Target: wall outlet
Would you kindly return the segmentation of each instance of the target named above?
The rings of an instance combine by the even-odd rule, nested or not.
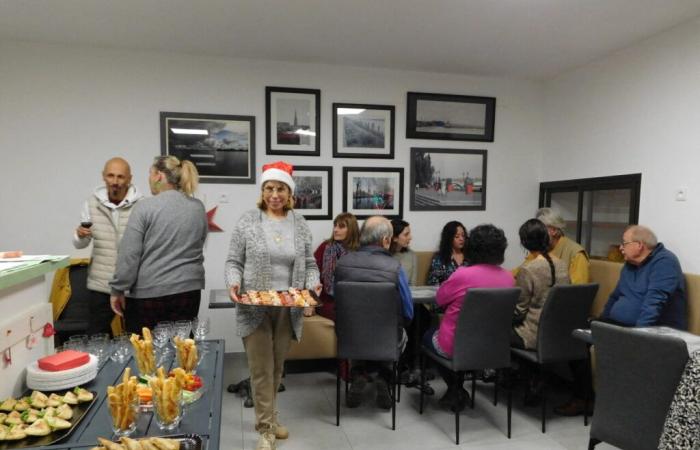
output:
[[[677,188],[675,191],[675,200],[680,202],[681,201],[686,201],[687,199],[687,189],[685,188]]]
[[[229,195],[225,193],[220,193],[219,196],[218,203],[222,204],[227,203],[229,203]]]

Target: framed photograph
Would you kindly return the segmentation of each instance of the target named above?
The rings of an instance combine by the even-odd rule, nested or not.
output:
[[[198,169],[201,183],[255,183],[255,116],[247,116],[167,112],[160,112],[161,141],[161,153],[192,161]]]
[[[479,150],[425,148],[411,148],[410,189],[410,211],[470,210],[485,210],[486,202],[487,150]]]
[[[331,166],[294,166],[293,177],[296,185],[295,192],[295,204],[294,209],[302,213],[307,220],[328,220],[332,219],[333,179]]]
[[[289,155],[320,156],[320,90],[277,87],[268,87],[266,89],[266,126],[267,144],[266,155]]]
[[[487,97],[439,94],[408,92],[407,97],[407,115],[406,138],[494,142],[495,107],[496,99],[492,97]]]
[[[380,215],[390,218],[401,218],[403,214],[403,192],[404,172],[403,168],[348,167],[343,167],[343,211],[352,213],[359,219],[364,219],[371,216]]]
[[[362,158],[375,158],[394,159],[394,141],[395,107],[387,105],[374,105],[339,103],[333,103],[333,157]]]

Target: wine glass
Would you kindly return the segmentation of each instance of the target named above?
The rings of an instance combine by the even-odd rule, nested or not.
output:
[[[201,349],[201,354],[208,353],[208,345],[204,341],[206,337],[210,330],[210,320],[208,317],[204,317],[200,318],[198,317],[193,320],[192,326],[195,341],[199,349]]]

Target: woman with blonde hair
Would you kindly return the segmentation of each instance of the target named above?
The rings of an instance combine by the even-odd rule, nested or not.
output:
[[[201,201],[192,197],[198,185],[198,171],[192,162],[171,156],[156,157],[149,171],[149,184],[153,197],[142,199],[133,208],[119,248],[115,273],[111,283],[111,307],[115,313],[125,318],[127,331],[140,332],[143,326],[152,327],[160,320],[190,320],[198,315],[201,293],[204,286],[203,247],[208,229],[205,208]]]
[[[356,217],[350,213],[345,212],[336,216],[333,222],[333,231],[331,237],[320,244],[314,253],[314,257],[320,272],[322,286],[323,286],[320,298],[322,302],[322,306],[318,308],[318,314],[331,320],[335,320],[335,311],[333,295],[334,276],[335,268],[338,259],[350,251],[355,251],[359,246],[359,228]]]
[[[292,175],[293,167],[284,161],[264,165],[260,183],[261,195],[256,208],[242,214],[232,233],[229,252],[225,265],[225,276],[231,299],[235,302],[239,295],[248,290],[264,291],[268,290],[285,291],[291,287],[303,289],[314,289],[320,294],[319,272],[313,257],[311,232],[302,214],[295,211],[293,198],[295,183]],[[276,397],[284,368],[284,361],[292,340],[301,340],[303,319],[302,308],[274,307],[238,304],[236,310],[237,333],[242,337],[248,363],[256,417],[255,428],[260,434],[256,449],[274,450],[276,439],[286,439],[290,432],[278,421]]]

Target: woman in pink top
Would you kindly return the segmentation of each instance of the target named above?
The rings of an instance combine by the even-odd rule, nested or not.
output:
[[[424,337],[424,344],[443,357],[451,358],[453,353],[455,329],[462,304],[467,293],[472,288],[498,288],[511,287],[515,284],[512,273],[500,267],[504,260],[504,253],[507,246],[507,240],[502,230],[490,224],[477,226],[469,232],[469,239],[466,247],[465,256],[469,265],[458,268],[438,289],[436,297],[437,304],[445,310],[445,314],[438,330],[429,330]],[[441,400],[442,404],[452,407],[462,408],[468,398],[468,393],[461,385],[460,380],[456,380],[450,371],[440,371],[448,386],[448,390]]]

